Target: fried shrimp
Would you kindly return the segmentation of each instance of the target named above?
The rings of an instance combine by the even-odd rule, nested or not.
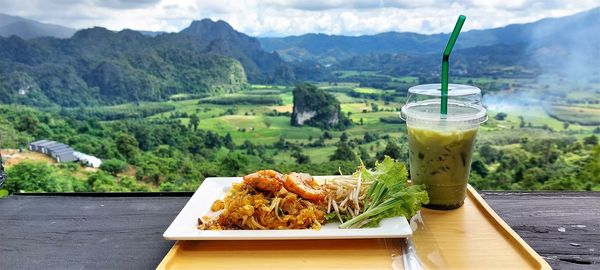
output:
[[[265,191],[273,192],[277,192],[282,188],[283,184],[283,178],[282,174],[276,171],[272,170],[261,170],[248,175],[243,177],[244,183],[245,183],[257,189]]]
[[[311,175],[304,173],[297,173],[293,172],[284,176],[284,181],[283,186],[289,191],[294,193],[298,195],[302,198],[316,203],[320,203],[324,202],[327,196],[326,192],[321,188]]]

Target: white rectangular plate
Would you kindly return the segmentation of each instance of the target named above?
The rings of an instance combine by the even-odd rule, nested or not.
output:
[[[213,212],[209,209],[216,199],[222,199],[230,188],[232,183],[242,181],[241,177],[218,177],[205,179],[201,185],[164,233],[163,237],[168,240],[281,240],[304,239],[329,239],[374,238],[403,238],[411,235],[412,231],[405,217],[395,217],[382,220],[379,227],[373,228],[349,229],[338,229],[338,222],[329,222],[322,226],[320,230],[306,229],[296,230],[197,230],[197,219]],[[318,181],[331,177],[315,177]]]

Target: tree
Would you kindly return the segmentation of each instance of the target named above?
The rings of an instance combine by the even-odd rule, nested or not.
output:
[[[596,189],[600,189],[600,145],[598,145],[593,148],[592,152],[589,157],[585,160],[584,164],[581,166],[582,168],[579,179],[583,182],[591,185],[596,187]]]
[[[377,112],[379,111],[379,107],[378,107],[377,103],[373,102],[371,104],[371,108],[372,112]]]
[[[164,173],[161,169],[157,164],[149,163],[145,163],[137,166],[136,178],[139,180],[156,184],[158,184],[161,182],[161,178]]]
[[[501,121],[505,120],[505,119],[507,116],[507,114],[502,112],[499,112],[499,114],[498,112],[494,118],[497,120]]]
[[[330,133],[327,131],[325,131],[322,135],[323,138],[326,139],[331,139],[333,138],[331,134],[332,133]]]
[[[109,173],[115,176],[119,173],[125,172],[126,171],[128,166],[127,163],[121,160],[117,159],[108,159],[103,161],[100,167],[100,169]]]
[[[57,178],[56,171],[54,167],[44,162],[35,162],[23,161],[7,169],[7,179],[4,187],[11,193],[18,192],[72,192],[73,188],[70,182],[59,182]]]
[[[471,170],[476,173],[485,178],[489,173],[489,171],[486,166],[481,160],[477,159],[475,161],[474,159],[471,165]]]
[[[102,171],[98,171],[90,175],[87,181],[88,185],[90,191],[95,192],[112,192],[121,191],[118,186],[115,177],[107,173]]]
[[[30,133],[30,134],[34,134],[40,122],[36,115],[29,111],[25,112],[19,116],[19,118],[15,124],[15,128],[20,131],[24,131]]]
[[[230,149],[228,150],[233,150],[235,147],[235,145],[233,141],[232,137],[230,133],[227,133],[225,137],[224,138],[223,142],[226,148]]]
[[[280,150],[287,150],[289,147],[289,143],[282,137],[280,137],[278,141],[274,143],[273,147]]]
[[[363,147],[359,147],[359,152],[360,158],[363,162],[369,166],[372,162],[372,158],[367,150]]]
[[[345,142],[347,142],[349,138],[348,134],[345,132],[343,132],[340,137],[340,141]]]
[[[209,148],[218,148],[222,146],[224,144],[223,143],[219,135],[211,131],[210,131],[206,133],[205,138],[205,146]]]
[[[485,163],[489,164],[495,162],[499,157],[499,151],[497,150],[493,147],[487,144],[483,144],[479,149],[479,153],[481,157],[485,162]]]
[[[377,160],[383,160],[384,156],[389,156],[394,159],[400,160],[404,160],[406,155],[403,151],[401,147],[393,141],[389,140],[387,143],[386,147],[382,152],[378,152],[376,156]]]
[[[352,162],[356,161],[356,156],[347,142],[339,142],[335,151],[330,157],[330,161],[340,160],[341,161],[352,161]]]
[[[248,164],[248,158],[242,154],[236,153],[230,153],[224,157],[220,160],[221,166],[221,170],[223,175],[229,175],[234,176],[238,175],[243,172]]]
[[[526,125],[526,121],[525,123],[524,118],[523,116],[519,116],[520,121],[519,126],[520,128],[524,128]]]
[[[535,168],[530,168],[525,171],[523,175],[523,179],[520,184],[520,188],[527,190],[535,190],[539,189],[539,186],[544,183],[547,179],[548,177],[545,171],[542,169],[538,167],[533,167]]]
[[[129,134],[125,133],[120,133],[115,142],[116,144],[117,149],[127,160],[131,162],[134,161],[140,150],[139,148],[139,144],[135,137]]]
[[[297,163],[300,164],[309,164],[310,162],[310,157],[302,153],[301,147],[300,149],[299,147],[295,149],[291,156],[295,158]]]
[[[545,182],[541,187],[542,190],[582,190],[583,188],[583,184],[572,176],[562,176],[560,177],[552,178]]]
[[[375,136],[374,136],[370,133],[367,131],[366,133],[365,131],[363,138],[366,143],[368,143],[376,140]]]
[[[256,145],[255,145],[249,140],[245,140],[243,144],[242,143],[242,148],[246,150],[246,154],[251,155],[256,155]]]
[[[590,145],[594,146],[598,144],[598,138],[595,134],[588,137],[584,138],[584,144],[586,145]]]
[[[150,187],[149,186],[142,183],[137,182],[135,178],[130,176],[122,176],[119,181],[119,186],[124,190],[134,192],[147,192],[152,191]]]
[[[199,125],[200,121],[200,119],[197,114],[192,114],[190,117],[190,124],[194,131],[196,131]]]
[[[323,138],[321,137],[320,136],[317,140],[310,144],[310,146],[315,147],[321,147],[325,146],[325,142]]]

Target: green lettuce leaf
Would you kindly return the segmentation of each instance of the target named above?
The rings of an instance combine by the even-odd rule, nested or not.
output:
[[[381,163],[376,162],[374,173],[378,181],[384,184],[388,187],[390,193],[394,193],[407,186],[407,179],[408,175],[405,164],[402,162],[398,162],[386,155]]]
[[[403,162],[399,162],[386,155],[382,162],[376,161],[375,166],[372,170],[366,168],[362,165],[359,169],[354,175],[356,178],[360,172],[361,174],[363,181],[378,181],[384,184],[389,190],[392,193],[401,189],[402,187],[407,186],[407,179],[408,175],[405,164]]]

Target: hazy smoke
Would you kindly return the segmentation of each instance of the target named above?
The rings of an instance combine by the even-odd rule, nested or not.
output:
[[[533,60],[538,64],[542,72],[540,79],[549,79],[545,76],[554,77],[558,77],[575,82],[589,82],[589,80],[600,80],[600,34],[600,7],[590,11],[570,17],[559,19],[551,19],[535,24],[531,32],[531,39],[529,47]]]
[[[498,92],[484,96],[484,104],[490,109],[498,111],[518,113],[523,114],[528,106],[545,106],[554,103],[561,103],[568,102],[568,92],[576,90],[600,94],[600,33],[600,7],[596,9],[571,17],[556,19],[549,19],[533,24],[529,30],[527,50],[531,62],[537,66],[539,75],[530,83],[516,85],[511,90]],[[584,100],[574,102],[586,102]]]
[[[525,91],[522,92],[518,91],[512,91],[510,92],[502,92],[490,94],[483,95],[483,104],[489,109],[487,110],[500,111],[506,113],[515,113],[524,114],[523,109],[529,107],[527,106],[544,105],[549,102],[539,99],[533,92]]]

